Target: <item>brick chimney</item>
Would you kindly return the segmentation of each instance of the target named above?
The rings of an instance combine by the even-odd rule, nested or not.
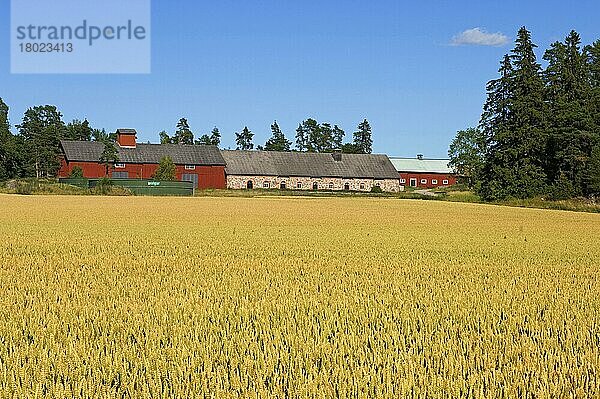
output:
[[[136,137],[137,133],[135,129],[117,129],[116,133],[117,137],[117,142],[121,148],[136,148]]]

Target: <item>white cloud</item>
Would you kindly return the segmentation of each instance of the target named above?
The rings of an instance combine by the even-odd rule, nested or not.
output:
[[[509,42],[509,38],[505,35],[499,32],[497,33],[489,33],[478,27],[474,27],[476,28],[468,29],[453,37],[451,44],[456,46],[465,45],[495,46],[501,46],[506,44]]]

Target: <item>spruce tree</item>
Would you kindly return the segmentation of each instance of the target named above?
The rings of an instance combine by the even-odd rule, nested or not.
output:
[[[160,132],[159,135],[160,144],[173,144],[173,140],[166,131],[165,132],[164,130]]]
[[[545,156],[547,139],[545,118],[544,87],[541,75],[541,67],[537,60],[529,31],[524,27],[518,31],[515,47],[510,57],[505,57],[501,64],[500,78],[488,83],[488,97],[481,120],[480,126],[486,138],[488,151],[482,173],[482,181],[480,193],[485,199],[522,198],[530,197],[543,193],[546,187]]]
[[[372,143],[373,145],[372,136],[372,132],[371,127],[366,118],[358,126],[357,131],[353,133],[353,143],[358,153],[366,154],[370,154],[372,151]]]
[[[296,147],[298,151],[302,152],[307,151],[308,146],[307,133],[305,128],[301,122],[296,130],[296,137],[295,135],[296,143]]]
[[[296,146],[299,151],[317,152],[321,145],[322,141],[321,132],[321,128],[318,122],[314,118],[309,118],[301,123],[296,131]]]
[[[216,127],[214,127],[210,135],[206,134],[204,134],[198,139],[195,142],[196,145],[204,145],[219,146],[220,144],[221,137],[219,129]]]
[[[592,115],[591,92],[590,82],[584,53],[580,49],[581,40],[577,32],[572,31],[563,43],[557,42],[552,44],[550,49],[545,52],[544,59],[549,63],[544,75],[546,86],[546,101],[549,107],[548,118],[548,124],[547,171],[549,182],[554,185],[553,192],[562,192],[564,196],[582,195],[586,189],[585,178],[587,163],[594,145],[593,134],[594,121]]]
[[[254,134],[249,130],[247,126],[245,126],[241,133],[235,133],[236,139],[237,150],[251,150],[255,147],[252,141]]]
[[[333,128],[330,123],[323,123],[319,125],[318,131],[319,133],[314,144],[315,150],[317,152],[332,152],[335,148],[333,133],[334,134]]]
[[[600,195],[600,145],[596,145],[592,151],[590,157],[589,161],[587,165],[586,178],[586,183],[587,185],[586,190],[588,194],[599,199]]]
[[[0,97],[0,181],[9,178],[9,165],[10,160],[9,149],[11,145],[12,138],[12,134],[10,132],[10,127],[8,117],[9,108]]]
[[[211,145],[215,146],[219,146],[221,142],[221,135],[219,130],[216,126],[212,129],[211,133],[210,140]]]
[[[280,152],[290,151],[291,142],[287,139],[281,130],[276,120],[274,122],[271,126],[272,135],[266,143],[265,142],[264,150],[269,151],[282,151]]]
[[[118,150],[113,140],[111,140],[109,136],[104,136],[101,140],[104,146],[99,160],[101,164],[105,165],[105,176],[108,176],[110,166],[117,162],[119,159],[118,154]]]
[[[181,118],[177,124],[177,129],[172,139],[173,143],[176,144],[190,145],[194,144],[194,137],[193,133],[190,128],[189,124],[186,118]]]
[[[334,150],[341,150],[343,145],[343,141],[345,136],[345,134],[344,130],[339,127],[338,125],[334,125],[333,127],[332,136],[333,145],[332,146]]]

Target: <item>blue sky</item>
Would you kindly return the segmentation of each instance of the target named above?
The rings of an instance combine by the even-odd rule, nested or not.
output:
[[[10,16],[8,0],[1,0],[0,19],[0,95],[11,108],[10,123],[18,125],[26,108],[34,105],[51,104],[58,106],[66,120],[88,118],[92,125],[112,131],[120,127],[137,128],[140,140],[156,142],[161,129],[172,133],[179,118],[186,117],[197,136],[218,126],[223,134],[223,147],[234,147],[234,133],[247,125],[255,134],[255,144],[262,144],[270,135],[269,126],[275,118],[292,141],[298,122],[308,117],[340,125],[349,137],[362,118],[368,118],[373,128],[375,152],[406,156],[422,153],[429,157],[445,157],[450,140],[457,130],[477,124],[485,96],[485,82],[495,77],[501,57],[511,49],[515,33],[524,24],[533,32],[534,41],[543,49],[556,40],[562,40],[571,29],[578,30],[586,44],[600,38],[600,4],[596,1],[423,1],[419,2],[381,1],[229,1],[154,0],[152,4],[152,73],[147,75],[10,75]],[[494,45],[476,45],[469,42]]]

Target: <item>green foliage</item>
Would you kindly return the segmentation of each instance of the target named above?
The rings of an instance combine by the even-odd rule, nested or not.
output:
[[[4,180],[10,177],[9,166],[8,166],[11,156],[9,149],[12,141],[12,135],[10,132],[10,126],[8,118],[9,108],[0,97],[0,181]]]
[[[107,195],[111,192],[113,185],[113,181],[106,176],[99,180],[96,186],[94,191],[96,194]]]
[[[596,145],[593,150],[591,154],[589,162],[587,168],[586,178],[587,184],[587,190],[592,196],[596,197],[600,197],[600,145]]]
[[[176,181],[176,167],[173,161],[169,156],[162,158],[156,171],[153,176],[153,179],[160,181]]]
[[[272,135],[265,144],[264,150],[269,151],[290,151],[291,143],[284,135],[276,121],[275,120],[271,127]]]
[[[356,149],[357,149],[357,153],[368,154],[372,153],[372,143],[373,145],[372,136],[372,130],[370,125],[366,118],[358,126],[357,131],[353,133],[353,143]]]
[[[371,189],[371,192],[374,193],[383,193],[383,191],[381,187],[376,185],[373,185]]]
[[[569,182],[568,186],[572,189],[572,195],[582,195],[586,190],[585,178],[586,164],[596,140],[595,128],[593,117],[593,107],[585,54],[580,49],[581,40],[577,32],[572,31],[563,43],[559,42],[553,43],[550,49],[546,51],[544,58],[549,64],[544,74],[546,85],[546,96],[550,109],[548,114],[549,126],[549,132],[547,162],[547,172],[549,181],[557,185],[564,185],[565,181]]]
[[[355,144],[351,143],[346,143],[341,146],[342,153],[355,154],[360,153],[360,148],[358,148]]]
[[[337,124],[333,126],[327,122],[320,124],[314,119],[310,118],[300,123],[296,133],[296,147],[299,151],[314,152],[332,152],[341,149],[343,140],[345,133]]]
[[[38,106],[28,109],[25,113],[22,124],[18,125],[19,132],[24,140],[25,150],[29,155],[29,161],[35,171],[36,177],[51,177],[56,175],[60,167],[59,157],[60,153],[60,149],[59,144],[61,139],[65,138],[66,128],[62,119],[62,115],[55,106],[48,105],[44,106]]]
[[[79,120],[75,119],[67,125],[65,131],[65,140],[86,141],[92,141],[93,131],[87,119],[86,118],[83,122]]]
[[[163,144],[173,144],[173,139],[169,136],[167,132],[163,130],[159,134],[160,143]]]
[[[69,178],[77,179],[81,179],[84,178],[83,170],[81,167],[77,166],[74,166],[69,175]]]
[[[114,142],[108,138],[104,137],[102,141],[104,147],[101,155],[99,161],[105,165],[105,176],[108,176],[109,167],[113,164],[119,160],[118,155],[118,150]]]
[[[236,144],[238,150],[251,150],[255,147],[252,141],[254,136],[254,134],[245,126],[241,133],[235,133],[236,137]]]
[[[454,169],[457,174],[465,177],[470,188],[475,187],[479,181],[485,160],[486,150],[486,141],[482,131],[475,128],[470,128],[458,132],[450,145],[448,155],[450,159],[449,165]]]
[[[116,132],[111,133],[107,133],[105,129],[92,129],[91,140],[97,142],[102,142],[109,141],[116,142],[117,138]]]
[[[500,79],[488,82],[488,96],[481,122],[481,130],[485,133],[488,151],[482,171],[482,179],[479,193],[484,199],[491,200],[510,198],[526,198],[538,195],[545,191],[547,178],[544,168],[546,135],[544,87],[541,75],[541,67],[537,62],[530,33],[524,27],[519,30],[515,46],[510,57],[506,56],[501,64]]]
[[[181,118],[177,124],[177,129],[172,139],[172,144],[179,144],[190,145],[194,144],[194,137],[193,133],[190,128],[189,124],[186,118]]]
[[[195,142],[196,145],[205,145],[220,146],[221,136],[219,129],[215,126],[212,131],[210,136],[206,134],[203,135],[198,139]]]

